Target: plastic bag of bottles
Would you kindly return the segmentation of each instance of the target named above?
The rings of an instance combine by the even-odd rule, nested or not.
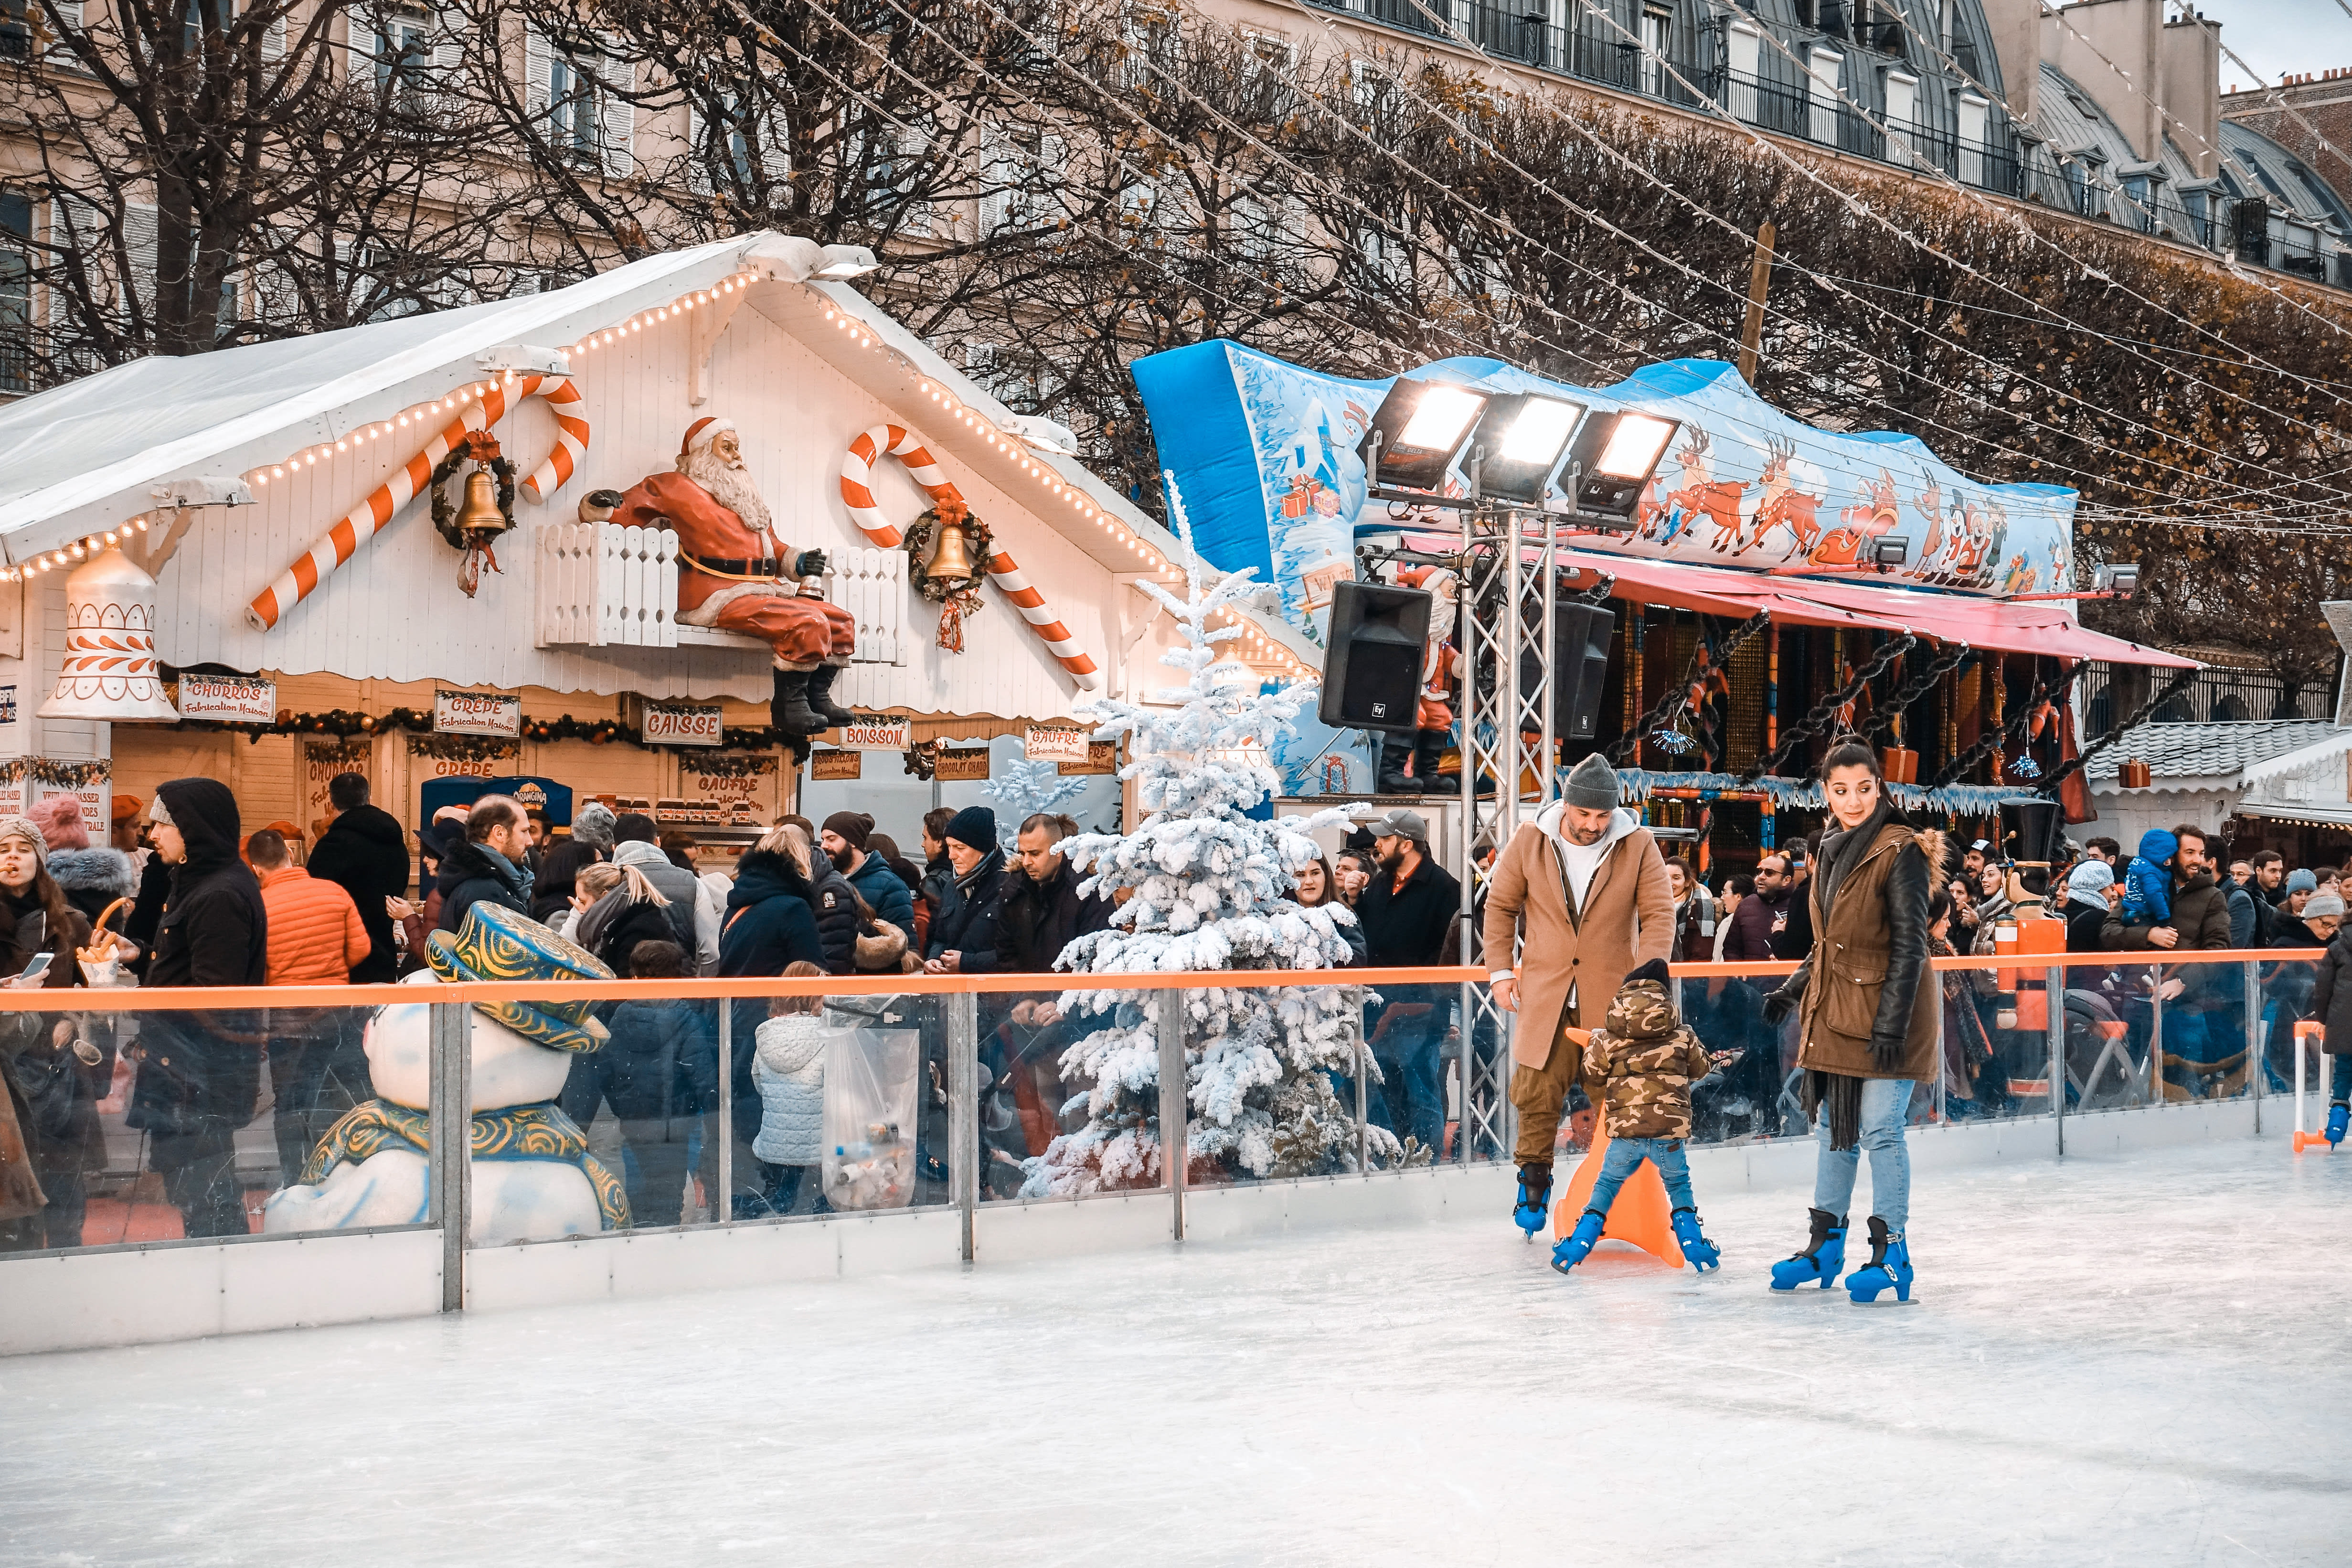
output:
[[[915,1030],[860,1029],[844,1030],[827,1045],[824,1080],[824,1151],[823,1173],[826,1199],[835,1210],[863,1210],[905,1206],[912,1200],[917,1172],[916,1129],[921,1036]]]

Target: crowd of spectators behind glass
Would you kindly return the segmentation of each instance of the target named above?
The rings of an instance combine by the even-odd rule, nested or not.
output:
[[[1076,824],[1048,813],[1019,822],[1009,855],[989,807],[929,810],[919,823],[919,864],[861,812],[780,819],[726,872],[698,870],[692,839],[590,800],[563,826],[503,795],[442,809],[412,837],[349,773],[330,782],[331,819],[311,845],[288,823],[245,833],[227,787],[205,778],[168,782],[152,805],[120,795],[109,842],[93,847],[70,796],[0,823],[0,976],[9,984],[81,985],[77,953],[109,905],[130,967],[148,987],[386,983],[427,966],[427,942],[487,900],[549,923],[625,977],[1049,973],[1070,940],[1108,924],[1111,903],[1087,892],[1060,847]],[[144,1015],[132,1037],[101,1017],[15,1015],[0,1051],[22,1156],[0,1188],[0,1248],[80,1245],[90,1176],[107,1166],[100,1105],[117,1105],[187,1237],[244,1234],[253,1219],[236,1172],[235,1133],[268,1105],[280,1179],[291,1181],[333,1121],[371,1096],[359,1008]],[[607,1004],[613,1047],[578,1060],[562,1102],[583,1127],[608,1111],[625,1147],[628,1192],[638,1223],[676,1224],[691,1173],[715,1187],[716,1138],[696,1136],[717,1110],[721,1072],[733,1079],[735,1169],[751,1173],[753,1210],[816,1211],[811,1116],[822,1095],[822,1062],[808,1047],[822,1010],[788,998],[731,1001],[731,1061],[718,1060],[717,1004],[676,1000]],[[2239,979],[2149,961],[2168,952],[2318,948],[2336,939],[2345,913],[2337,867],[2292,868],[2273,849],[2217,865],[2221,840],[2185,824],[2171,830],[2171,912],[2161,921],[2124,918],[2125,845],[2092,836],[2053,868],[2049,907],[2066,921],[2068,952],[2116,953],[2116,965],[2076,967],[2067,986],[2129,1025],[2137,1047],[2160,996],[2168,1056],[2221,1060],[2243,1025]],[[1352,965],[1407,969],[1460,963],[1460,890],[1415,813],[1394,810],[1297,874],[1299,904],[1345,906]],[[1747,869],[1708,879],[1682,857],[1669,858],[1676,962],[1753,964],[1800,960],[1812,944],[1806,889],[1817,836],[1769,847]],[[1452,986],[1385,986],[1366,1013],[1366,1039],[1379,1071],[1365,1098],[1374,1121],[1433,1146],[1442,1139],[1462,1034]],[[992,1184],[1066,1125],[1059,1058],[1070,1041],[1053,989],[1000,996],[983,1020]],[[1684,983],[1693,1023],[1743,1047],[1744,1062],[1704,1084],[1694,1106],[1703,1133],[1784,1130],[1781,1089],[1795,1042],[1760,1017],[1759,988],[1731,976]],[[1953,1115],[1998,1110],[2009,1099],[1989,970],[1944,973],[1944,1089]],[[1937,953],[1989,955],[2009,903],[2007,868],[1988,839],[1958,839],[1930,911]],[[2264,1020],[2300,1019],[2310,1005],[2312,964],[2284,957],[2263,969]],[[929,1061],[926,1115],[945,1105],[940,1063]]]

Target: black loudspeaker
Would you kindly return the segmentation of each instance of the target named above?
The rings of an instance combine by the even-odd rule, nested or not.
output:
[[[1419,688],[1434,597],[1427,591],[1352,581],[1335,585],[1318,718],[1333,727],[1410,734],[1415,728]]]
[[[1615,624],[1614,612],[1606,607],[1575,601],[1555,604],[1555,667],[1552,689],[1554,738],[1572,742],[1594,740]],[[1520,679],[1523,692],[1540,678],[1541,652],[1538,647],[1522,653]]]

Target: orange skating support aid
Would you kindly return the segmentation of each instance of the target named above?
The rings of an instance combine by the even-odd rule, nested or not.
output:
[[[1671,1227],[1671,1203],[1658,1170],[1645,1160],[1622,1185],[1606,1217],[1602,1237],[1628,1242],[1678,1268],[1685,1261]],[[1610,1139],[1596,1124],[1595,1139],[1554,1208],[1554,1242],[1566,1237],[1581,1215],[1599,1176]]]
[[[2314,1019],[2296,1022],[2294,1029],[2294,1082],[2295,1115],[2291,1147],[2298,1153],[2310,1150],[2332,1153],[2336,1146],[2327,1142],[2322,1134],[2305,1131],[2304,1103],[2305,1077],[2305,1040],[2311,1038],[2321,1042],[2321,1055],[2325,1057],[2325,1031],[2323,1024]]]

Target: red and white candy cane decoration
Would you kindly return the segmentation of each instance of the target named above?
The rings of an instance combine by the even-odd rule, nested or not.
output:
[[[246,618],[257,630],[269,630],[429,485],[433,470],[473,428],[487,428],[504,416],[510,403],[535,395],[546,399],[556,416],[559,438],[547,459],[521,481],[521,489],[533,500],[542,501],[571,479],[590,441],[589,423],[577,412],[583,399],[575,384],[567,376],[524,374],[510,386],[497,383],[477,401],[470,402],[413,458],[325,533],[249,605]]]
[[[871,488],[873,465],[884,452],[900,458],[910,477],[936,502],[967,503],[913,432],[894,425],[879,425],[862,432],[847,447],[841,470],[840,491],[851,519],[873,543],[883,548],[901,548],[905,535],[888,521],[877,504]],[[996,548],[983,565],[990,579],[1007,596],[1052,654],[1083,689],[1097,689],[1102,683],[1098,668],[1007,552]]]

